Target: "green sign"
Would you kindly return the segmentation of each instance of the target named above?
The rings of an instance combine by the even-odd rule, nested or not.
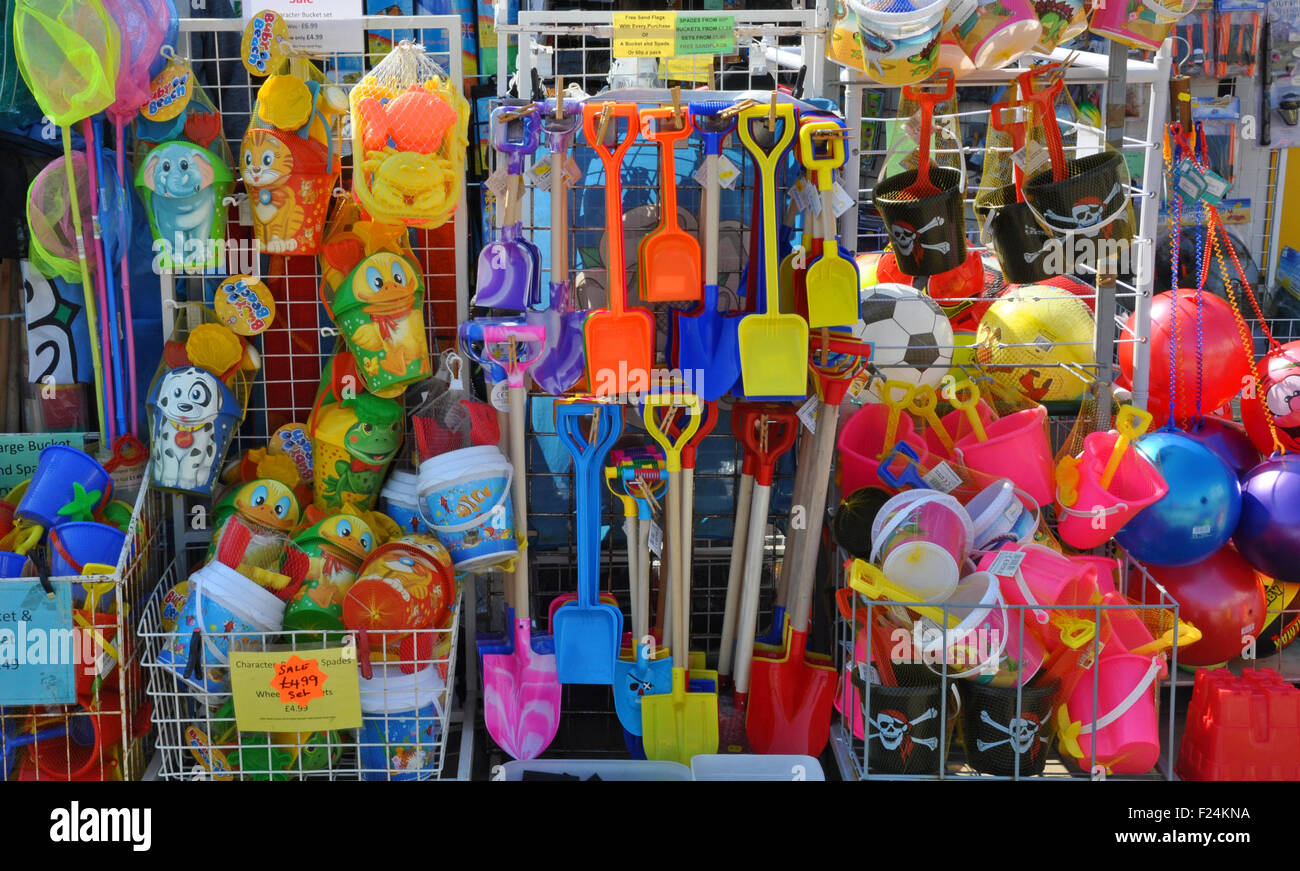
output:
[[[41,450],[52,444],[61,444],[84,450],[86,433],[57,433],[53,434],[0,434],[0,497],[29,477],[35,472]]]
[[[735,19],[727,14],[716,16],[677,16],[675,54],[679,56],[684,55],[726,55],[734,52],[736,45]]]

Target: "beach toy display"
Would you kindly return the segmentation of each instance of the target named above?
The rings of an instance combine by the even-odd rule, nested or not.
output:
[[[360,678],[360,693],[363,724],[358,736],[360,769],[362,780],[421,780],[436,776],[438,769],[436,765],[441,739],[439,727],[446,701],[446,689],[437,669],[428,666],[412,674],[405,674],[396,667],[376,665],[371,678]]]
[[[265,250],[273,254],[316,254],[341,164],[334,119],[349,109],[344,90],[325,81],[323,76],[311,62],[296,58],[291,63],[291,73],[269,76],[259,88],[252,121],[245,133],[238,156],[238,167],[249,194],[254,229]]]
[[[388,660],[401,660],[403,671],[414,671],[433,655],[432,631],[447,626],[456,594],[450,554],[435,537],[424,535],[399,538],[382,545],[368,557],[355,582],[346,592],[342,605],[343,621],[348,629],[364,629],[370,633],[373,657]]]
[[[979,69],[994,70],[1007,66],[1037,45],[1042,37],[1042,27],[1032,0],[986,0],[977,3],[973,11],[962,21],[957,23],[955,30],[958,40],[964,51]]]
[[[856,45],[846,46],[851,64],[873,80],[886,85],[906,85],[923,81],[933,74],[938,63],[940,36],[948,4],[947,0],[934,0],[930,2],[898,4],[885,0],[846,0],[848,16],[857,16],[857,33],[844,37],[845,41],[856,37]],[[841,49],[835,51],[834,57],[843,57],[846,53]],[[893,11],[901,5],[905,11]]]
[[[284,570],[291,575],[298,586],[284,613],[284,628],[317,631],[343,628],[343,601],[367,558],[380,546],[379,534],[364,517],[341,513],[326,518],[295,534],[284,562]]]
[[[523,311],[537,295],[540,285],[540,252],[524,235],[519,213],[524,194],[523,173],[525,155],[534,153],[540,141],[540,127],[536,113],[524,114],[521,107],[501,106],[492,111],[492,142],[495,149],[507,158],[507,182],[504,194],[494,206],[497,239],[486,244],[479,253],[476,289],[472,304],[477,306]]]
[[[352,126],[352,153],[356,168],[352,182],[353,195],[371,218],[378,222],[436,229],[448,221],[459,204],[463,187],[469,107],[458,86],[420,45],[403,40],[351,89],[349,96]]]
[[[410,384],[432,375],[424,317],[424,287],[419,267],[409,259],[386,252],[379,252],[362,259],[333,295],[322,300],[348,342],[367,390],[378,396],[387,397],[398,395]]]
[[[187,267],[201,269],[218,266],[221,243],[225,238],[225,208],[223,201],[233,188],[234,177],[228,165],[217,155],[205,148],[183,140],[174,140],[158,145],[147,154],[136,173],[135,184],[147,211],[155,240],[164,243],[160,255],[162,268],[180,271]]]

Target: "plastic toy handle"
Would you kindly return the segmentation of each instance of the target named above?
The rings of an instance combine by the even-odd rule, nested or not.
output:
[[[1072,649],[1077,650],[1094,639],[1096,632],[1096,625],[1093,621],[1075,617],[1062,616],[1052,618],[1053,624],[1057,626],[1060,631],[1060,638],[1063,644]]]
[[[885,437],[882,450],[879,456],[882,458],[888,454],[895,443],[899,419],[903,410],[911,404],[914,385],[908,382],[893,380],[887,380],[884,386],[882,398],[889,411]]]
[[[1150,655],[1162,652],[1169,649],[1173,646],[1175,633],[1177,637],[1177,646],[1182,647],[1194,643],[1202,638],[1202,632],[1191,623],[1180,620],[1175,628],[1167,631],[1159,638],[1130,651],[1133,655]]]
[[[686,393],[664,393],[645,396],[642,415],[648,434],[664,449],[667,459],[667,471],[671,473],[682,471],[681,454],[683,448],[691,439],[700,425],[703,413],[703,404],[697,395]],[[677,407],[687,409],[690,413],[690,420],[677,433],[675,438],[662,428],[655,410],[662,407]]]
[[[1116,426],[1120,434],[1113,448],[1099,483],[1104,490],[1109,487],[1126,450],[1132,442],[1141,437],[1152,423],[1153,417],[1150,412],[1131,405],[1125,405],[1119,409],[1116,419]]]
[[[838,132],[844,130],[838,122],[828,120],[806,121],[800,127],[798,133],[800,163],[806,168],[815,171],[819,191],[830,191],[833,182],[832,171],[843,165],[845,158],[845,150],[843,137],[835,136],[825,140],[829,148],[825,155],[820,155],[814,137],[817,133]]]
[[[908,486],[918,489],[932,489],[922,477],[919,470],[919,456],[913,446],[906,442],[899,442],[893,446],[880,461],[877,470],[877,475],[884,484],[896,490],[901,490]],[[892,470],[893,464],[901,458],[905,460],[903,470],[896,475]]]
[[[720,155],[722,142],[735,128],[735,121],[729,116],[724,116],[727,120],[725,124],[718,124],[714,121],[710,121],[707,126],[701,119],[716,119],[727,107],[723,105],[718,105],[712,101],[691,103],[687,108],[691,126],[704,138],[705,154],[711,156]]]
[[[953,440],[939,418],[935,410],[938,403],[938,396],[933,384],[921,384],[912,392],[911,401],[911,410],[918,414],[932,426],[945,449],[951,452],[954,447]]]
[[[793,446],[798,430],[798,421],[795,412],[788,408],[778,408],[766,409],[759,408],[745,410],[740,433],[740,438],[748,456],[753,456],[755,465],[754,476],[756,486],[771,486],[776,461]],[[767,426],[767,447],[764,451],[758,428]]]
[[[1055,113],[1055,99],[1063,85],[1063,81],[1058,79],[1048,88],[1034,92],[1026,97],[1026,102],[1034,104],[1037,109],[1037,123],[1042,123],[1049,152],[1054,183],[1065,180],[1067,173],[1065,152],[1059,126]]]
[[[1058,463],[1055,470],[1055,479],[1057,487],[1057,499],[1064,506],[1069,507],[1074,505],[1078,498],[1078,484],[1079,480],[1078,463],[1078,457],[1064,456]]]
[[[912,596],[889,580],[878,567],[864,560],[855,559],[849,582],[850,587],[870,599],[903,602],[916,601],[916,597]],[[961,620],[954,614],[944,614],[944,609],[922,604],[902,606],[941,625],[946,625],[950,629],[955,628]]]
[[[978,386],[969,380],[965,380],[952,387],[947,398],[952,405],[965,413],[979,442],[987,441],[988,437],[978,411],[978,405],[981,395]],[[963,392],[968,392],[968,396],[962,399]]]

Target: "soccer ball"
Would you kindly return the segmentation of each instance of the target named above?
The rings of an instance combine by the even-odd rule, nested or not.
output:
[[[928,384],[937,387],[951,365],[954,340],[952,327],[940,306],[931,298],[904,284],[882,283],[863,290],[861,294],[860,322],[854,328],[855,337],[873,345],[871,364],[885,378],[915,385]]]

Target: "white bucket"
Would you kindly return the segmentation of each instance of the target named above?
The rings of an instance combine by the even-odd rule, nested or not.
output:
[[[927,627],[921,647],[927,661],[936,654],[941,654],[951,667],[947,675],[954,678],[969,677],[986,670],[990,675],[995,672],[1007,645],[1008,621],[997,578],[989,572],[976,572],[963,578],[950,597],[945,616],[958,619],[958,623],[944,633],[941,626],[922,618]]]
[[[1030,512],[1017,494],[1017,489],[1011,480],[1003,478],[983,489],[967,503],[966,508],[971,518],[974,536],[973,541],[975,549],[984,549],[998,540],[1012,535],[1017,543],[1029,543],[1038,525],[1037,510]]]
[[[410,472],[395,470],[390,473],[389,478],[380,493],[381,505],[384,513],[393,520],[406,532],[417,533],[421,531],[422,522],[419,516],[418,475]]]
[[[473,571],[508,562],[518,555],[512,494],[513,467],[496,446],[478,446],[453,451],[430,458],[421,464],[417,484],[419,514],[447,548],[456,571]]]
[[[889,4],[859,0],[846,0],[847,7],[858,16],[860,23],[870,24],[871,28],[885,36],[898,40],[919,36],[930,30],[943,19],[948,6],[947,0],[936,0],[914,4],[916,8],[911,10],[894,12],[882,10]]]
[[[972,546],[973,532],[970,518],[965,509],[954,497],[934,490],[910,490],[894,496],[882,506],[873,522],[871,561],[878,565],[889,580],[916,596],[916,601],[935,602],[947,599],[957,586],[962,566]]]
[[[398,666],[374,665],[372,679],[359,679],[363,725],[359,735],[359,759],[362,780],[421,780],[436,776],[439,732],[444,706],[445,685],[437,668],[431,666],[411,674],[404,674]]]

